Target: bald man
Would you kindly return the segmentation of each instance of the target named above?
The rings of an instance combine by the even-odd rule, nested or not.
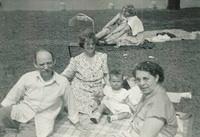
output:
[[[55,120],[61,109],[63,105],[67,107],[69,115],[68,116],[72,123],[76,124],[79,121],[78,116],[78,112],[75,105],[74,98],[73,94],[71,93],[70,86],[68,80],[54,71],[54,66],[56,62],[54,56],[51,52],[44,50],[40,50],[35,53],[34,58],[34,65],[36,69],[35,71],[29,72],[23,75],[19,80],[8,93],[4,100],[1,102],[0,115],[0,130],[4,130],[6,128],[12,128],[19,129],[20,125],[23,125],[24,128],[20,128],[19,133],[17,137],[46,137],[50,135],[53,131]],[[28,126],[28,130],[22,130],[27,129]]]

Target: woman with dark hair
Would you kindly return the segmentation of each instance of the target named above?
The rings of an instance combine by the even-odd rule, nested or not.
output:
[[[99,52],[96,51],[95,47],[97,43],[97,40],[94,33],[88,30],[85,30],[79,38],[79,45],[84,49],[82,53],[71,59],[69,64],[66,68],[62,73],[62,75],[69,79],[71,81],[72,89],[78,104],[79,108],[79,112],[86,114],[91,114],[93,110],[97,107],[98,103],[98,99],[102,92],[108,72],[107,59],[107,54]]]
[[[133,119],[128,130],[128,132],[122,132],[123,136],[128,137],[174,137],[176,133],[177,130],[177,126],[176,115],[173,105],[170,101],[167,95],[165,90],[161,85],[161,84],[164,80],[164,73],[162,67],[156,63],[148,61],[144,61],[146,62],[139,63],[135,68],[133,72],[133,76],[136,78],[136,82],[143,94],[141,99],[134,114]]]

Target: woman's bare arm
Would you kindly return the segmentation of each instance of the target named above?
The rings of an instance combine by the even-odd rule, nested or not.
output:
[[[162,128],[163,128],[164,124],[164,121],[160,119],[155,117],[155,118],[153,117],[151,118],[147,118],[144,123],[143,127],[140,133],[140,137],[157,137],[157,136]]]

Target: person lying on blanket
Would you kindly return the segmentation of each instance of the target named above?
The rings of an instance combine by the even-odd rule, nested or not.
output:
[[[103,40],[101,42],[108,44],[115,44],[117,43],[117,39],[124,35],[125,34],[132,35],[130,36],[135,36],[139,33],[144,31],[144,29],[142,21],[136,16],[136,12],[134,6],[132,5],[128,5],[125,7],[123,7],[121,12],[117,14],[114,18],[105,25],[101,31],[96,34],[96,36],[99,40]]]
[[[109,82],[110,82],[110,86],[106,85],[103,90],[104,97],[103,98],[100,105],[97,110],[97,111],[94,112],[90,119],[90,120],[96,124],[99,123],[101,117],[104,112],[106,113],[106,111],[109,115],[107,116],[108,122],[113,122],[111,121],[118,120],[128,118],[130,118],[131,114],[131,111],[128,105],[125,103],[127,98],[128,98],[129,93],[126,89],[122,88],[123,79],[123,75],[120,71],[116,70],[112,70],[110,73]]]
[[[143,94],[141,99],[137,106],[137,108],[131,121],[130,126],[128,130],[124,130],[119,136],[120,137],[173,137],[176,135],[177,129],[177,123],[175,110],[172,103],[167,95],[165,90],[161,85],[161,84],[164,80],[164,73],[162,67],[156,63],[148,61],[144,61],[144,62],[139,63],[136,67],[133,72],[134,77],[136,78],[136,82]]]

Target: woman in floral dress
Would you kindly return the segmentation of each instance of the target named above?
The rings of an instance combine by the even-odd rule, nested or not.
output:
[[[108,74],[107,58],[107,54],[95,51],[95,46],[97,42],[95,35],[93,32],[87,32],[80,36],[80,40],[79,44],[84,50],[82,53],[71,59],[69,64],[66,68],[62,73],[62,75],[66,77],[71,81],[72,89],[75,95],[77,101],[77,105],[79,108],[79,112],[86,114],[91,114],[93,110],[97,108],[98,102],[97,100],[99,100],[102,94],[102,91],[106,81]]]

